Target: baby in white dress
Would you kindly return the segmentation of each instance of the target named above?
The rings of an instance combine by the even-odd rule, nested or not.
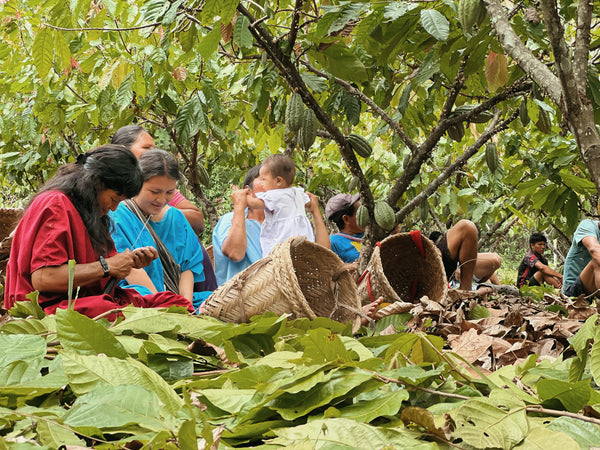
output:
[[[266,192],[255,192],[256,198],[248,195],[247,199],[249,208],[264,208],[265,214],[265,219],[261,227],[260,239],[263,257],[268,255],[275,245],[293,236],[304,235],[311,241],[315,241],[313,230],[305,211],[305,206],[312,201],[302,188],[292,186],[295,174],[295,166],[293,161],[288,157],[282,154],[275,154],[268,157],[262,162],[259,174],[259,180]]]

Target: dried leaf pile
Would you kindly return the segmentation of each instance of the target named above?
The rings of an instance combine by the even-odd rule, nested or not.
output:
[[[415,304],[398,302],[386,307],[387,313],[401,314],[406,312],[412,316],[405,325],[408,332],[424,331],[447,339],[450,349],[471,364],[486,372],[494,371],[504,366],[521,363],[531,355],[536,354],[541,359],[555,359],[562,354],[566,357],[573,356],[572,352],[563,353],[569,346],[568,339],[574,335],[586,319],[597,313],[597,308],[593,307],[583,297],[575,300],[556,294],[545,294],[543,300],[539,301],[529,297],[497,294],[484,296],[469,291],[451,290],[441,303],[432,301],[425,297]],[[375,318],[381,318],[388,314],[380,312]]]

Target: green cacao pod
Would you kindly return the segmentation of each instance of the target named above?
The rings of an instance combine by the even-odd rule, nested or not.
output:
[[[356,215],[356,222],[359,228],[366,228],[368,225],[370,220],[369,219],[369,215],[366,206],[362,205],[360,205],[357,210]]]
[[[301,125],[302,121],[304,106],[301,96],[297,93],[292,93],[289,99],[286,107],[285,118],[286,122],[285,123],[287,129],[295,133],[298,131]]]
[[[477,22],[480,17],[481,11],[480,11],[482,0],[459,0],[458,5],[458,18],[461,24],[463,32],[470,32],[472,28]]]
[[[360,156],[364,158],[368,158],[372,153],[372,148],[368,141],[363,137],[359,135],[354,133],[350,133],[347,137],[348,143],[354,152]]]
[[[485,149],[486,163],[490,171],[493,173],[498,169],[499,159],[496,145],[492,142],[488,142]]]
[[[359,177],[355,176],[353,176],[349,184],[349,188],[348,186],[349,192],[350,192],[354,191],[359,185],[360,179],[359,181]]]
[[[306,151],[310,148],[315,141],[317,133],[317,129],[318,125],[316,115],[312,109],[305,109],[302,114],[302,120],[298,136],[298,142],[301,148]]]
[[[536,123],[537,128],[542,132],[546,134],[549,134],[551,130],[551,126],[550,119],[547,112],[542,109],[539,109],[539,117],[537,122]]]
[[[198,177],[200,183],[206,187],[209,187],[210,183],[210,178],[208,173],[206,169],[203,165],[199,164],[197,165]]]
[[[454,117],[470,112],[473,108],[474,110],[475,105],[471,105],[466,104],[458,106],[451,112],[450,117]]]
[[[477,123],[486,123],[493,118],[493,113],[490,111],[482,111],[481,113],[475,114],[470,118],[470,122]]]
[[[519,118],[523,126],[527,126],[530,122],[530,118],[528,112],[527,103],[527,99],[524,99],[519,106]]]
[[[375,220],[380,227],[386,230],[390,230],[394,228],[396,224],[396,218],[393,210],[391,206],[385,202],[381,201],[375,203],[374,214]]]
[[[484,2],[480,0],[477,9],[477,16],[475,22],[476,25],[479,26],[482,24],[487,16],[487,10],[486,10]]]
[[[447,130],[447,133],[450,138],[458,142],[460,142],[464,136],[465,131],[463,126],[462,123],[452,124]]]
[[[544,98],[544,93],[540,86],[536,83],[533,83],[531,91],[533,98],[539,100],[543,100]]]
[[[425,222],[428,216],[429,212],[429,205],[427,200],[423,200],[419,205],[419,218],[421,222]]]

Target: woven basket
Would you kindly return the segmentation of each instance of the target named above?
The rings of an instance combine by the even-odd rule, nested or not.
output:
[[[23,214],[23,209],[19,208],[0,208],[0,284],[4,284],[4,278],[10,252],[12,240],[11,234],[16,227]]]
[[[203,313],[228,322],[247,323],[252,316],[269,311],[279,315],[290,314],[292,318],[306,317],[310,318],[327,317],[345,323],[355,320],[360,309],[355,283],[346,266],[335,253],[317,244],[308,241],[303,237],[293,237],[277,245],[269,255],[256,262],[219,287],[203,304]]]
[[[23,209],[19,208],[0,208],[0,241],[5,240],[16,227],[19,221],[23,214]]]
[[[444,298],[447,292],[447,281],[440,253],[432,241],[423,236],[417,230],[410,233],[402,233],[390,236],[379,243],[375,248],[365,271],[358,281],[358,295],[362,304],[367,304],[383,295],[385,303],[402,302],[413,303],[425,295],[430,299],[439,302]]]

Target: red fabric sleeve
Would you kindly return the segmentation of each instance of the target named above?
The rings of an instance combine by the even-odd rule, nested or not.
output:
[[[173,197],[169,203],[169,205],[175,207],[184,200],[186,200],[186,198],[177,190],[175,190],[175,193]]]

